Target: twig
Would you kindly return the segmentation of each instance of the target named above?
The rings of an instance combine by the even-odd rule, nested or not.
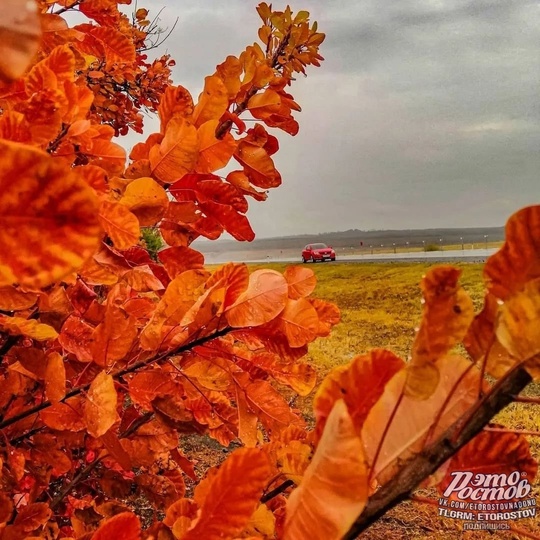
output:
[[[79,482],[87,477],[101,461],[104,457],[98,457],[84,468],[80,470],[78,474],[70,481],[68,485],[63,488],[54,498],[49,505],[52,511],[64,498]]]
[[[294,483],[292,480],[288,479],[274,489],[267,493],[261,497],[260,502],[263,504],[267,502],[278,495],[283,492],[290,487],[294,485]]]
[[[531,397],[516,395],[517,396],[512,396],[514,402],[523,403],[540,404],[540,397]]]
[[[391,481],[375,492],[368,502],[364,510],[358,517],[343,538],[343,540],[353,540],[389,510],[408,497],[413,490],[426,478],[434,472],[448,459],[480,432],[493,416],[512,401],[512,397],[522,391],[532,380],[530,376],[522,367],[518,366],[496,385],[485,397],[480,405],[468,419],[464,427],[460,419],[450,427],[439,439],[405,462]]]
[[[118,438],[120,439],[129,437],[132,434],[145,424],[152,420],[154,416],[154,412],[147,412],[140,417],[131,424],[124,432],[120,434]]]
[[[52,13],[55,15],[59,15],[72,9],[76,7],[81,4],[83,0],[74,0],[76,1],[72,4],[68,6],[61,8],[55,12]]]

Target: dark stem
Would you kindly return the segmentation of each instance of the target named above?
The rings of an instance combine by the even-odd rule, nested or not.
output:
[[[81,4],[83,0],[76,0],[74,3],[69,6],[68,6],[61,8],[55,12],[54,13],[55,15],[59,15],[72,9],[76,7]]]
[[[422,481],[433,473],[448,459],[480,432],[496,413],[513,401],[513,396],[522,391],[531,381],[531,377],[523,368],[518,366],[496,385],[470,417],[467,418],[467,422],[463,427],[461,419],[453,424],[439,439],[419,453],[405,462],[392,480],[378,490],[368,501],[367,505],[342,540],[354,540],[362,532],[375,522],[392,508],[408,497],[411,493]]]
[[[285,481],[274,489],[267,493],[261,497],[260,502],[263,504],[269,501],[295,484],[291,479]]]
[[[75,486],[89,475],[101,461],[104,458],[99,457],[82,469],[77,474],[54,498],[49,505],[52,510],[61,503],[64,498]]]

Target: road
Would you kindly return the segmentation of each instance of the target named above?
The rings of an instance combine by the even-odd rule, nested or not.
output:
[[[425,252],[397,253],[350,255],[337,255],[336,262],[359,263],[382,262],[484,262],[489,256],[497,251],[497,249],[474,249],[472,250],[456,250]],[[241,262],[258,263],[271,262],[282,263],[294,262],[301,263],[300,257],[296,258],[278,257],[268,257],[264,259],[254,259],[236,260],[233,262]],[[221,264],[229,261],[232,259],[224,260],[206,260],[210,264]]]

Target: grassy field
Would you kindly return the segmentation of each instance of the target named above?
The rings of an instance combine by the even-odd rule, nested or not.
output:
[[[321,377],[334,367],[345,363],[355,356],[376,347],[385,347],[407,360],[421,313],[421,297],[419,285],[422,276],[428,268],[429,264],[341,264],[337,262],[310,266],[319,278],[315,296],[336,303],[342,312],[342,321],[328,338],[319,340],[310,346],[309,359],[319,370]],[[459,538],[474,540],[488,538],[499,538],[504,539],[521,538],[514,533],[462,532],[457,521],[438,517],[436,508],[416,503],[403,503],[382,519],[362,537],[371,540],[436,539],[451,540]],[[540,417],[531,405],[519,403],[509,406],[496,418],[497,422],[516,429],[540,430]],[[482,264],[455,264],[463,270],[462,283],[471,296],[478,312],[482,303],[484,288],[482,280]],[[524,520],[514,524],[533,531],[540,536],[540,518],[537,524]],[[528,437],[536,459],[540,459],[540,438]],[[312,397],[297,402],[309,419]],[[287,267],[282,264],[264,265],[282,271]],[[526,393],[538,395],[538,386],[531,386]],[[536,486],[536,496],[540,497],[539,490]]]

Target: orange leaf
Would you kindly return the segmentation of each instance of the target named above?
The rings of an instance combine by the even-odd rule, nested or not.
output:
[[[124,205],[116,202],[102,201],[99,212],[99,219],[104,229],[110,237],[114,245],[119,249],[127,249],[138,243],[140,235],[140,231],[139,222],[136,216]]]
[[[274,163],[266,150],[262,147],[245,140],[241,140],[234,155],[235,159],[244,166],[244,171],[252,184],[262,189],[267,189],[279,186],[282,180],[280,174],[275,168]]]
[[[158,108],[158,112],[161,122],[161,132],[165,133],[169,121],[174,117],[183,117],[189,119],[193,112],[194,107],[193,100],[188,90],[181,86],[168,86],[162,96]]]
[[[424,306],[422,321],[414,343],[412,353],[411,368],[408,372],[408,381],[404,391],[410,396],[414,396],[418,399],[427,399],[435,389],[439,380],[434,364],[436,360],[446,354],[465,337],[468,329],[474,318],[474,310],[471,298],[457,282],[462,271],[451,266],[440,266],[429,270],[420,284],[423,292]]]
[[[84,25],[90,35],[98,40],[103,47],[106,59],[108,63],[130,63],[135,61],[136,53],[134,43],[126,36],[118,30],[114,28],[105,26],[96,26]]]
[[[523,208],[508,219],[505,232],[506,240],[502,248],[488,259],[484,268],[484,277],[487,283],[488,289],[495,297],[505,300],[514,293],[522,289],[526,282],[540,277],[540,205]]]
[[[143,177],[135,180],[128,185],[120,202],[129,208],[138,219],[141,226],[153,226],[161,219],[168,205],[169,200],[165,191],[160,185],[151,178]]]
[[[4,0],[2,6],[2,18],[0,24],[0,78],[7,80],[13,80],[22,76],[38,51],[41,28],[37,3],[33,0],[22,3],[18,0]]]
[[[202,269],[204,266],[204,256],[199,252],[188,247],[181,246],[177,246],[162,250],[158,254],[158,258],[163,264],[169,276],[173,279],[185,271],[193,269]]]
[[[493,342],[495,335],[495,326],[499,310],[496,297],[490,293],[486,293],[485,298],[484,307],[480,313],[476,315],[468,330],[466,335],[463,340],[463,344],[471,357],[476,361],[480,360],[486,353]]]
[[[90,348],[93,332],[93,328],[77,316],[72,315],[63,324],[58,340],[65,350],[73,354],[81,362],[91,362],[93,358]]]
[[[58,402],[64,398],[66,393],[66,375],[63,357],[58,352],[51,352],[47,358],[47,364],[45,372],[45,390],[48,401],[54,402]]]
[[[192,170],[196,163],[198,158],[198,146],[197,131],[194,125],[182,118],[174,117],[168,123],[165,135],[161,144],[156,144],[151,148],[149,156],[152,174],[163,183],[173,183]]]
[[[52,514],[52,512],[47,503],[34,503],[23,507],[19,512],[14,522],[14,525],[19,526],[24,532],[28,533],[33,531],[48,521]]]
[[[531,359],[540,353],[540,336],[538,332],[538,325],[540,318],[540,279],[536,279],[527,283],[522,291],[516,293],[506,301],[500,308],[496,330],[497,339],[508,352],[518,361],[523,361]],[[540,373],[537,368],[530,372],[536,378]],[[535,359],[532,366],[538,363]]]
[[[141,528],[139,518],[134,514],[130,512],[123,512],[109,519],[99,527],[92,537],[92,540],[140,540]]]
[[[86,426],[82,414],[82,401],[78,398],[71,398],[65,402],[55,403],[49,407],[40,412],[40,416],[44,424],[48,427],[54,430],[76,432],[83,430]]]
[[[339,323],[341,319],[340,312],[336,305],[316,298],[309,298],[309,300],[317,312],[319,319],[318,337],[325,337],[329,335],[333,326]]]
[[[407,374],[407,370],[401,370],[387,383],[381,396],[369,411],[362,428],[362,438],[373,475],[382,484],[386,483],[395,473],[397,467],[412,455],[420,452],[425,445],[432,442],[461,417],[476,402],[480,385],[480,371],[468,360],[458,355],[440,358],[435,365],[440,375],[439,382],[435,390],[428,399],[421,401],[406,395],[402,395]],[[393,419],[382,442],[384,428],[393,416]],[[373,462],[379,448],[377,460]],[[437,425],[432,426],[437,418]],[[450,391],[454,392],[449,399]],[[398,399],[400,403],[396,410]]]
[[[13,510],[13,503],[9,497],[4,492],[0,492],[0,523],[2,524],[7,522],[11,517]]]
[[[485,431],[480,433],[456,453],[451,459],[445,476],[438,487],[440,492],[449,498],[455,498],[456,491],[460,484],[469,485],[466,479],[473,479],[475,474],[484,475],[510,475],[518,471],[520,481],[524,477],[529,484],[533,484],[538,468],[538,464],[536,460],[531,454],[529,443],[523,435],[490,431]],[[505,485],[497,482],[493,483],[488,480],[488,487],[499,487]],[[462,497],[465,501],[474,502],[468,497]],[[472,488],[483,487],[475,483]]]
[[[260,419],[264,426],[268,429],[279,431],[290,425],[301,425],[302,421],[293,413],[281,394],[271,386],[269,382],[260,380],[248,384],[244,389],[246,394],[247,402],[252,410],[258,413]]]
[[[225,167],[229,162],[235,151],[237,143],[230,133],[226,133],[222,139],[217,139],[215,135],[216,130],[219,124],[219,120],[210,120],[202,124],[198,130],[199,148],[200,152],[196,168],[197,172],[202,173],[211,173]]]
[[[96,249],[99,237],[99,226],[97,220],[97,201],[94,192],[68,166],[40,151],[22,144],[0,141],[0,187],[3,194],[0,203],[0,225],[2,249],[0,253],[0,286],[19,283],[31,286],[42,287],[59,280],[82,265]]]
[[[317,380],[317,375],[315,369],[309,364],[297,362],[289,362],[281,359],[278,355],[270,353],[261,353],[253,356],[250,360],[254,365],[270,374],[278,382],[289,386],[301,396],[307,396],[313,389]]]
[[[11,317],[0,315],[0,327],[5,331],[12,335],[23,335],[39,341],[46,341],[58,337],[58,334],[55,329],[51,326],[41,323],[34,319],[26,319],[19,317]]]
[[[317,280],[313,270],[299,266],[288,266],[284,272],[284,276],[287,281],[289,298],[296,299],[309,296],[315,289]]]
[[[87,424],[87,429],[89,434],[96,438],[104,435],[117,420],[117,414],[116,410],[117,402],[117,395],[112,376],[102,371],[96,377],[91,384],[86,398],[84,410],[84,417]]]
[[[37,294],[28,292],[23,292],[15,287],[0,287],[0,309],[7,311],[16,311],[28,309],[34,305],[38,298]]]
[[[203,538],[210,540],[221,538],[232,538],[243,530],[259,504],[259,500],[271,476],[271,469],[267,455],[259,449],[239,449],[232,453],[223,464],[211,482],[209,491],[200,509],[199,517],[195,525],[183,536],[183,540],[199,540]]]
[[[197,127],[201,126],[206,122],[210,120],[219,120],[228,108],[229,101],[227,88],[219,76],[215,75],[205,77],[205,82],[203,90],[199,97],[199,101],[193,113],[193,121]]]
[[[303,346],[312,341],[316,338],[319,326],[319,319],[315,310],[309,301],[304,298],[300,298],[296,300],[289,299],[280,317],[280,320],[283,331],[286,336],[290,346],[294,348]]]
[[[92,353],[94,362],[102,367],[108,367],[125,358],[125,357],[130,350],[137,336],[137,329],[135,319],[121,309],[113,306],[108,306],[104,320],[96,328],[93,333],[92,342],[90,349]]]
[[[370,411],[385,390],[386,385],[406,364],[392,352],[381,349],[376,349],[367,354],[355,357],[348,365],[337,367],[325,378],[317,391],[313,407],[316,420],[315,437],[319,439],[335,402],[340,399],[344,400],[358,433],[360,433],[363,425]]]
[[[309,538],[315,540],[340,540],[363,509],[368,499],[368,477],[362,442],[357,434],[352,420],[343,401],[338,399],[330,414],[321,439],[311,463],[306,470],[301,484],[290,495],[287,505],[287,514],[283,540],[295,540],[299,538]]]
[[[274,270],[262,269],[254,272],[250,275],[248,289],[241,294],[233,305],[227,309],[226,313],[228,322],[232,327],[259,326],[272,320],[282,312],[287,302],[288,294],[288,286],[284,277]]]

